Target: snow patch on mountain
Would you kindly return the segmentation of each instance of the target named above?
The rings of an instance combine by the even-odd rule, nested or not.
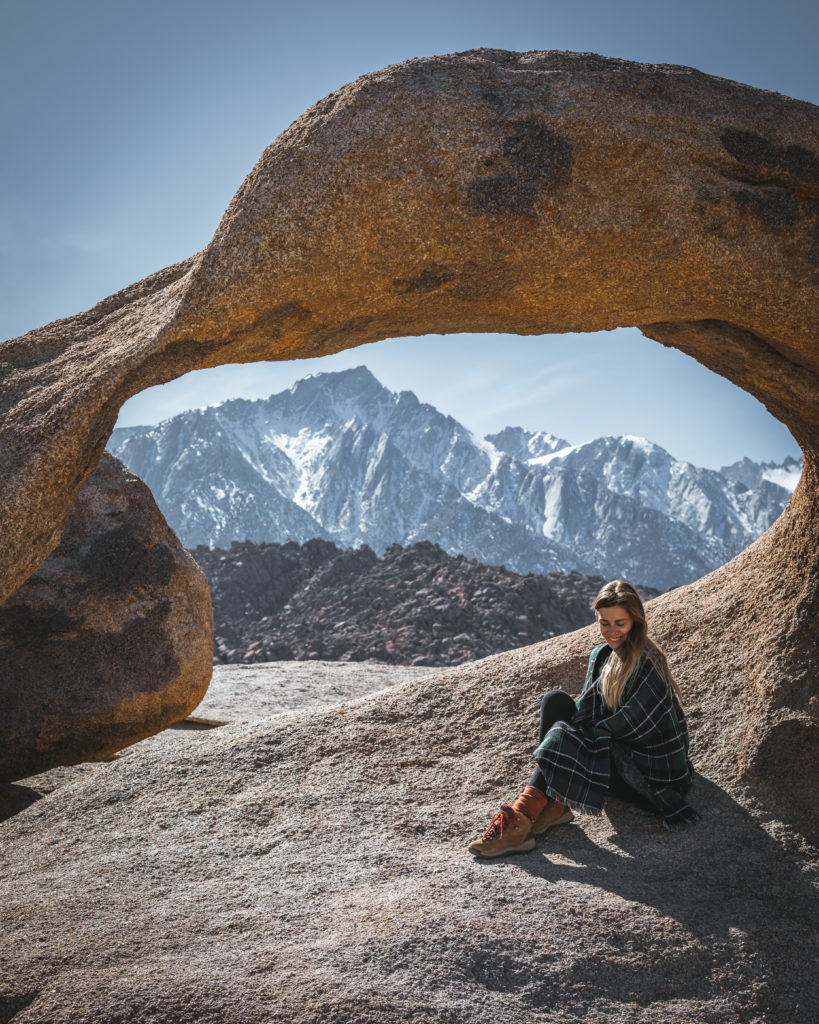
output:
[[[529,461],[554,452],[558,450],[570,446],[568,442],[553,435],[542,431],[538,432],[529,432],[520,427],[507,427],[498,433],[487,435],[485,440],[499,451],[504,452],[521,461]]]
[[[761,478],[793,493],[801,477],[801,465],[798,467],[776,467],[765,470]]]
[[[263,401],[236,399],[184,413],[155,426],[117,428],[108,447],[148,484],[171,525],[187,545],[227,546],[233,540],[279,542],[324,537],[346,547],[367,544],[380,554],[391,545],[430,540],[449,552],[522,572],[572,571],[630,579],[663,589],[693,580],[733,557],[776,520],[796,483],[800,467],[793,459],[780,465],[743,461],[717,472],[679,461],[653,442],[636,436],[605,437],[574,445],[553,435],[512,426],[483,439],[408,391],[390,392],[364,367],[314,375]]]

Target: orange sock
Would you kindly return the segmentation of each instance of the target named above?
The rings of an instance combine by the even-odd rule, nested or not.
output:
[[[532,822],[536,819],[549,801],[548,797],[539,789],[531,785],[527,785],[522,793],[513,804],[514,811],[526,815]]]

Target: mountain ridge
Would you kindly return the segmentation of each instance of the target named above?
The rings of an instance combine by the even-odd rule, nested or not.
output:
[[[548,433],[509,426],[482,439],[409,391],[389,392],[364,365],[348,370],[309,376],[265,400],[234,399],[177,415],[153,427],[116,428],[108,447],[152,488],[162,512],[187,546],[223,547],[238,539],[266,543],[325,539],[347,548],[367,544],[380,554],[393,544],[409,545],[427,539],[449,552],[522,573],[579,572],[585,575],[624,576],[661,590],[692,581],[733,557],[771,525],[790,497],[785,483],[796,478],[795,460],[778,465],[743,461],[717,472],[677,460],[655,443],[635,436],[603,437],[575,445]]]

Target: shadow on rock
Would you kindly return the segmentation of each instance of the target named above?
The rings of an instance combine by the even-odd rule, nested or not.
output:
[[[8,820],[42,798],[43,794],[24,786],[12,784],[0,785],[0,822]]]
[[[515,866],[555,887],[593,887],[633,904],[635,923],[650,907],[678,924],[711,951],[714,963],[727,958],[741,964],[740,974],[757,1008],[765,1007],[791,1022],[813,1022],[819,987],[813,955],[797,961],[786,954],[815,932],[815,922],[819,917],[819,898],[795,858],[784,857],[783,846],[793,845],[793,852],[809,853],[802,840],[779,822],[770,823],[776,837],[724,790],[699,775],[692,791],[692,802],[701,810],[701,820],[683,833],[664,832],[659,819],[644,816],[620,801],[611,801],[605,812],[612,831],[600,841],[581,825],[558,828],[539,841],[535,851],[515,859]],[[613,997],[622,998],[631,989],[650,1001],[663,998],[713,998],[719,994],[719,978],[692,975],[688,955],[677,958],[670,947],[656,979],[647,979],[638,957],[631,969],[626,958],[610,979]],[[631,958],[639,953],[640,935],[617,926],[609,937],[610,947]],[[604,989],[607,971],[598,976]],[[500,862],[480,861],[490,867]]]

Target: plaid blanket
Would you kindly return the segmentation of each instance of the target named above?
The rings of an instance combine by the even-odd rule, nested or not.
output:
[[[613,713],[603,702],[598,685],[600,673],[612,650],[606,643],[592,649],[583,689],[577,701],[577,712],[570,722],[556,722],[533,754],[546,779],[547,795],[582,813],[600,815],[609,790],[613,760],[624,780],[655,806],[669,828],[675,828],[697,815],[683,797],[692,782],[692,771],[688,753],[688,734],[684,715],[676,697],[651,661],[645,655],[627,685],[621,706]]]

